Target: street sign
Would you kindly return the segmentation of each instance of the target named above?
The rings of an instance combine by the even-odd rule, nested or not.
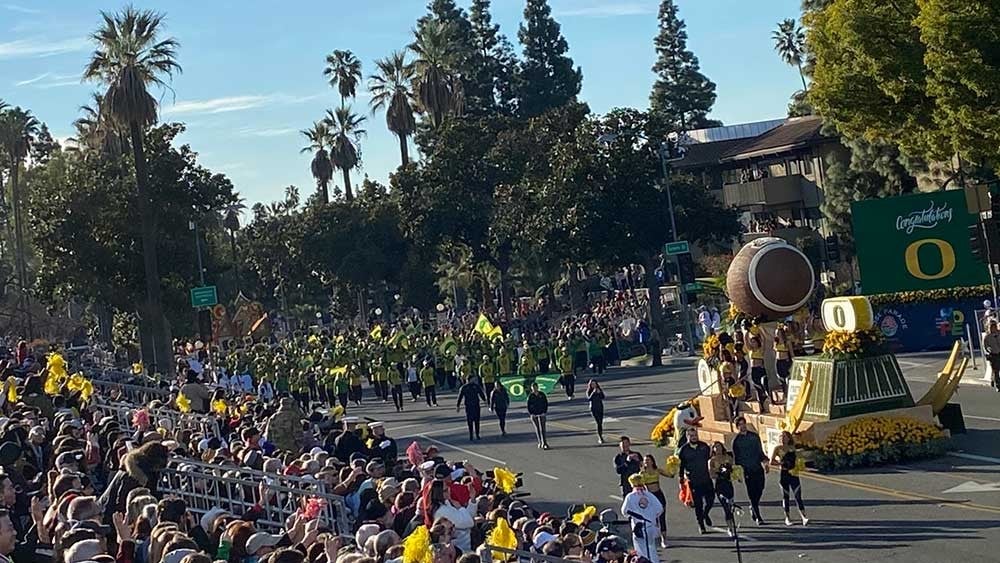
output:
[[[671,256],[673,255],[686,254],[690,252],[689,247],[689,243],[686,241],[676,241],[665,244],[665,254]]]
[[[696,292],[701,291],[702,287],[700,282],[694,282],[692,283],[686,283],[684,286],[684,290],[688,292]]]
[[[218,303],[217,294],[217,290],[215,286],[204,286],[190,289],[191,306],[195,308],[210,307],[215,305]]]

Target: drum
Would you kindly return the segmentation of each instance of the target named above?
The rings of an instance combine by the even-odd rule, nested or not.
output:
[[[765,237],[753,240],[742,248],[734,258],[727,272],[727,291],[732,302],[741,311],[751,316],[769,320],[776,320],[786,317],[806,304],[811,297],[815,283],[814,270],[808,258],[797,248],[780,238]]]

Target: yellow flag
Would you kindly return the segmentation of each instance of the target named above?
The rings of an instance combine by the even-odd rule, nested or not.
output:
[[[381,325],[377,325],[370,331],[370,338],[373,340],[380,341],[382,338],[382,329]]]
[[[490,332],[485,335],[488,339],[493,340],[502,340],[504,337],[502,329],[500,326],[494,326]]]
[[[473,330],[478,333],[484,336],[489,337],[491,333],[495,330],[494,326],[486,316],[485,314],[481,313],[478,318]]]

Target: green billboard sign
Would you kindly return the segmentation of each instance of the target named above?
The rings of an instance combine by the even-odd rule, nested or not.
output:
[[[961,189],[852,202],[853,230],[863,292],[871,294],[979,285],[989,283],[986,266],[972,256],[968,229],[978,219],[967,211],[965,195]]]
[[[190,293],[191,303],[193,308],[200,308],[213,306],[218,303],[216,286],[204,286],[202,287],[191,288]]]

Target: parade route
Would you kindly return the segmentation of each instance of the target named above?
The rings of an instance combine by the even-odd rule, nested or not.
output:
[[[900,561],[937,563],[944,560],[1000,561],[993,548],[1000,540],[1000,419],[994,416],[1000,404],[1000,394],[982,385],[964,384],[956,397],[964,412],[969,433],[955,437],[956,452],[936,460],[826,475],[811,473],[803,478],[804,497],[811,520],[809,526],[784,527],[776,472],[769,475],[762,509],[768,524],[758,528],[747,516],[743,518],[743,561]],[[605,444],[599,446],[583,392],[589,377],[580,377],[577,398],[568,402],[558,387],[551,393],[548,429],[551,450],[539,451],[523,403],[512,403],[508,416],[508,436],[501,438],[495,416],[483,408],[482,441],[469,441],[463,413],[455,412],[455,393],[440,393],[439,408],[429,408],[422,402],[407,402],[401,414],[369,397],[357,414],[385,419],[390,435],[396,438],[402,451],[415,438],[422,446],[437,445],[446,457],[465,457],[482,471],[501,464],[521,473],[533,503],[555,513],[564,513],[569,504],[589,502],[601,509],[620,507],[621,493],[612,464],[620,434],[632,436],[635,450],[656,455],[661,464],[667,451],[654,448],[648,438],[649,430],[670,407],[696,393],[694,363],[679,361],[662,368],[613,368],[600,379],[606,393]],[[737,561],[732,540],[725,535],[722,511],[717,506],[712,512],[716,531],[705,536],[698,535],[693,512],[678,504],[674,480],[660,480],[668,500],[669,549],[661,552],[661,560],[693,562]],[[913,361],[900,357],[913,394],[918,397],[928,388],[943,359],[925,355]],[[746,503],[745,491],[737,485],[737,504]],[[981,377],[981,372],[970,372],[966,377]]]

